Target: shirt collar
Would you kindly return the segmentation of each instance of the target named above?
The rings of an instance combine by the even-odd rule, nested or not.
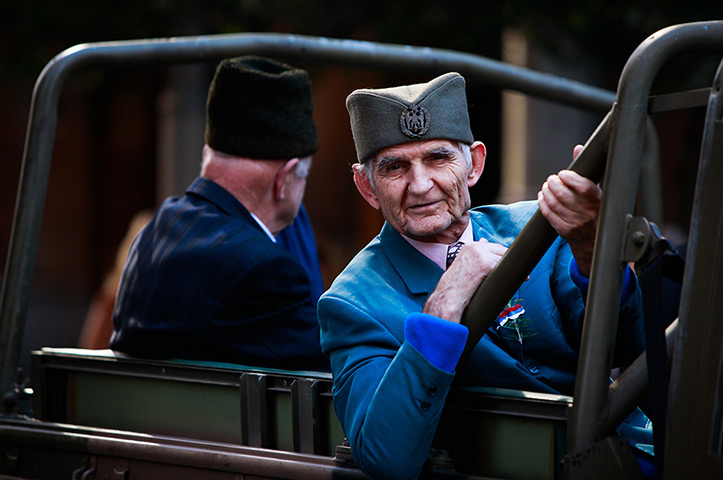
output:
[[[274,243],[276,243],[276,239],[269,229],[268,228],[254,213],[249,211],[249,212],[252,217],[259,225],[262,229]]]
[[[463,233],[458,240],[450,244],[432,243],[419,241],[408,237],[402,234],[402,237],[411,245],[421,253],[438,265],[442,270],[446,270],[446,265],[447,251],[449,246],[460,241],[464,243],[472,243],[474,238],[470,219]]]

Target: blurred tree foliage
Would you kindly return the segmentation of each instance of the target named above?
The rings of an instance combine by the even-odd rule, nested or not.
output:
[[[492,57],[499,57],[499,39],[503,27],[515,27],[523,30],[531,40],[554,55],[564,55],[572,48],[589,57],[616,78],[635,47],[649,35],[666,26],[690,21],[711,20],[722,17],[720,0],[697,0],[693,2],[680,2],[676,0],[602,0],[543,2],[515,0],[501,0],[497,2],[433,2],[402,0],[368,0],[353,2],[330,0],[130,0],[120,2],[77,0],[37,0],[30,2],[2,0],[0,12],[4,27],[0,32],[0,78],[35,76],[53,55],[77,43],[186,35],[252,31],[292,33],[428,46],[466,51]]]

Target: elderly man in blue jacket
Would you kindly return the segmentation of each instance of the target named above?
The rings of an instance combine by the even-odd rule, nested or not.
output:
[[[483,143],[474,140],[469,124],[464,77],[450,72],[427,83],[390,88],[356,90],[346,99],[359,162],[354,165],[354,181],[363,198],[383,215],[385,223],[380,233],[355,257],[321,298],[318,307],[322,348],[330,357],[334,379],[334,404],[358,465],[373,478],[415,478],[422,471],[452,382],[565,394],[573,394],[587,287],[601,196],[598,185],[568,170],[548,177],[535,201],[471,208],[469,190],[481,177],[487,152]],[[469,332],[459,321],[470,299],[538,207],[560,235],[485,335],[461,364],[459,362]],[[627,362],[641,351],[640,293],[633,272],[627,271],[618,331],[616,362]]]

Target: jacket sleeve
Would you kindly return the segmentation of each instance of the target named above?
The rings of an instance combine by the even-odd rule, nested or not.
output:
[[[334,405],[350,445],[355,460],[362,470],[375,479],[393,479],[416,478],[420,473],[427,458],[454,375],[437,368],[406,340],[402,343],[370,315],[344,300],[327,294],[320,300],[318,313],[322,331],[322,347],[330,357],[334,376]]]
[[[613,362],[613,367],[626,366],[633,362],[645,349],[644,325],[642,299],[642,294],[637,277],[631,271],[631,288],[632,292],[626,300],[621,305],[618,321],[617,332]]]
[[[642,295],[636,275],[627,267],[623,283],[615,344],[615,349],[613,353],[613,367],[629,365],[644,349],[644,338],[642,308]],[[568,319],[568,328],[574,329],[578,350],[582,335],[583,322],[585,315],[585,304],[589,283],[588,279],[581,276],[567,244],[558,238],[559,246],[555,270],[556,279],[553,283],[553,296],[558,307]]]

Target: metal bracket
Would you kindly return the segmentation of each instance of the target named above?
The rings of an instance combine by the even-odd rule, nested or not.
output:
[[[644,217],[634,217],[627,214],[626,221],[626,240],[623,247],[622,260],[626,262],[637,262],[643,258],[649,251],[652,247],[654,241],[660,238],[650,222]]]
[[[346,467],[356,467],[356,464],[353,459],[349,442],[345,437],[342,444],[336,446],[335,451],[334,461],[336,465]]]
[[[95,478],[95,476],[97,465],[97,458],[93,455],[84,457],[82,465],[72,473],[71,480],[86,480],[90,479]]]
[[[667,252],[678,254],[677,250],[667,238],[663,236],[657,226],[643,217],[634,217],[627,215],[626,240],[623,246],[622,260],[626,262],[635,262],[636,270],[642,269]]]
[[[259,374],[245,373],[240,376],[241,435],[242,444],[255,447],[269,448],[269,431],[267,409],[267,375]]]

